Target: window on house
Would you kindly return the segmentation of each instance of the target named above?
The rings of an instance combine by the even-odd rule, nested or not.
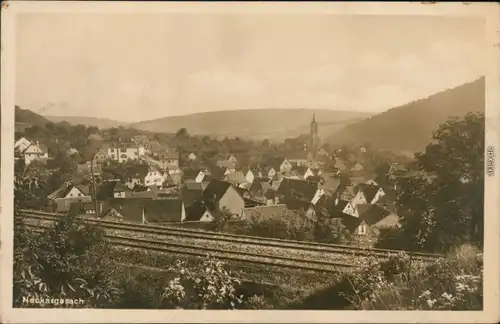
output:
[[[127,149],[124,148],[120,149],[121,154],[122,153],[125,153],[127,151],[125,150]]]
[[[365,224],[361,224],[358,228],[358,234],[362,235],[366,235],[367,233],[367,229]]]

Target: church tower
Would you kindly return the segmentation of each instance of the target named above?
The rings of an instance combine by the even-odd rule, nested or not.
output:
[[[314,159],[317,157],[317,154],[319,150],[320,144],[320,139],[318,133],[318,125],[315,119],[315,111],[313,111],[313,116],[312,120],[310,124],[310,142],[311,140],[310,151]]]

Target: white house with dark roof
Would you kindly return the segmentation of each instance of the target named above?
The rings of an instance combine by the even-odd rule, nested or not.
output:
[[[32,161],[42,159],[48,159],[48,151],[46,146],[42,144],[39,144],[38,141],[34,143],[32,143],[21,153],[24,157],[25,163],[27,165],[31,163]]]
[[[31,144],[31,141],[24,137],[22,137],[16,141],[14,145],[14,149],[21,153],[25,151]]]
[[[144,179],[144,185],[147,186],[161,186],[165,180],[164,174],[159,169],[152,167],[151,167],[146,175]]]
[[[107,155],[110,160],[114,160],[120,163],[124,162],[128,160],[136,160],[145,155],[145,150],[144,146],[140,145],[132,144],[126,145],[111,145],[108,149]]]

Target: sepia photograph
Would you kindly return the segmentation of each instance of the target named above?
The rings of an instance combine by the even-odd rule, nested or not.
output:
[[[230,321],[388,321],[388,316],[364,311],[394,311],[393,322],[498,322],[499,178],[494,164],[500,123],[498,92],[500,7],[494,3],[235,3],[126,3],[2,2],[2,101],[1,166],[2,312],[7,323],[25,321],[108,322],[136,320],[202,322],[222,320],[213,310],[228,311]],[[324,311],[311,317],[302,311]]]

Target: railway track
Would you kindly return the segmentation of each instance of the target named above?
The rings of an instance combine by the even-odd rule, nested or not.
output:
[[[366,256],[369,254],[382,258],[388,257],[389,253],[396,253],[401,252],[396,250],[374,249],[369,249],[352,246],[319,243],[276,239],[221,233],[176,228],[165,226],[161,226],[145,224],[125,223],[119,223],[111,221],[83,218],[87,222],[100,226],[106,229],[144,235],[153,235],[161,237],[166,237],[184,239],[191,239],[200,242],[204,240],[208,242],[223,242],[244,245],[251,245],[272,248],[278,248],[305,252],[310,253],[316,252],[324,254],[330,254],[356,256]],[[25,218],[42,221],[55,221],[64,215],[28,210],[21,210]],[[418,253],[413,253],[413,258],[417,260],[432,260],[441,256],[432,254]]]
[[[200,246],[186,244],[172,243],[168,243],[158,240],[149,240],[116,235],[106,234],[107,240],[113,245],[118,247],[177,254],[200,257],[204,257],[208,254],[221,260],[270,266],[288,268],[292,268],[298,270],[304,270],[336,273],[344,269],[354,268],[354,265],[346,263],[306,259],[288,257],[284,256],[268,255],[260,253],[245,252],[225,249],[211,248],[204,247],[200,252]],[[51,227],[42,225],[26,224],[26,226],[36,232],[42,232]]]

